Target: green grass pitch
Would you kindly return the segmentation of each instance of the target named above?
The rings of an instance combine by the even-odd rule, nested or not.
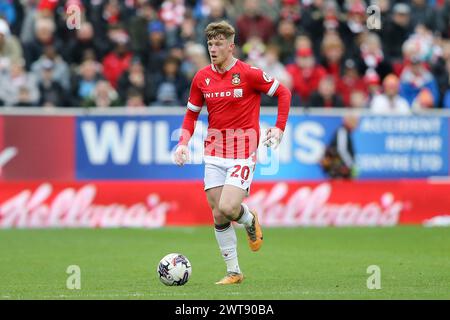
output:
[[[225,267],[219,252],[212,227],[168,228],[151,230],[133,229],[90,230],[84,229],[46,230],[0,230],[0,299],[240,299],[446,299],[450,299],[450,230],[446,228],[401,227],[383,228],[265,228],[264,233],[265,242],[260,252],[251,252],[247,245],[244,229],[237,228],[240,265],[246,278],[242,285],[218,286],[213,283],[225,275]],[[193,266],[193,273],[188,283],[181,287],[166,287],[159,282],[156,271],[157,264],[164,255],[172,252],[180,252],[189,258]],[[67,290],[66,281],[69,276],[66,272],[68,265],[78,265],[81,269],[81,290]],[[367,285],[367,267],[375,264],[381,269],[381,290],[368,290]]]

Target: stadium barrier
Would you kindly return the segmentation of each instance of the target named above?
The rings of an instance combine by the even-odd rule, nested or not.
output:
[[[203,190],[202,142],[206,129],[206,115],[202,114],[191,145],[192,163],[180,168],[172,163],[171,152],[176,145],[184,112],[184,108],[156,109],[137,113],[119,109],[87,114],[84,110],[28,110],[5,109],[0,112],[0,228],[94,227],[141,227],[150,228],[171,225],[212,224],[212,219]],[[440,113],[403,117],[383,117],[344,111],[294,109],[291,114],[282,145],[274,152],[261,147],[258,156],[259,161],[250,195],[245,201],[260,212],[262,224],[268,226],[389,226],[401,224],[437,224],[450,215],[449,142],[449,114]],[[354,163],[349,179],[331,179],[323,163],[324,156],[341,128],[347,128],[346,122],[349,117],[357,120],[349,132],[352,145],[351,155]],[[276,121],[276,109],[262,109],[261,125],[264,130]]]

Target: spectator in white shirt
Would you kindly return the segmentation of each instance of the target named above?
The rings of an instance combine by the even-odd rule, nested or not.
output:
[[[370,106],[371,111],[375,114],[390,115],[407,115],[411,114],[411,109],[406,99],[399,95],[399,85],[400,83],[398,77],[393,74],[389,74],[391,75],[386,76],[383,82],[384,93],[375,95],[372,100]]]

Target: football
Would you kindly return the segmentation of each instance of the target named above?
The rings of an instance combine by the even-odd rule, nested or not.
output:
[[[161,259],[158,265],[157,271],[160,281],[164,284],[168,286],[179,286],[183,285],[187,283],[191,275],[192,271],[191,263],[184,255],[177,253],[170,253]]]

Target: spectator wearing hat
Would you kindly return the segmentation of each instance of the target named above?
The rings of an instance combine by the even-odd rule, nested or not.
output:
[[[365,84],[367,88],[368,96],[369,101],[371,101],[373,97],[381,93],[381,79],[377,72],[373,69],[367,69],[367,70],[363,78]]]
[[[41,74],[39,78],[39,86],[40,96],[39,105],[45,107],[67,107],[70,102],[66,100],[67,95],[64,89],[61,84],[54,80],[54,61],[47,59],[42,61],[42,65]]]
[[[128,45],[129,41],[129,35],[125,32],[119,32],[114,35],[115,46],[113,52],[106,55],[103,61],[103,74],[105,78],[110,82],[113,88],[117,88],[119,77],[129,68],[133,53],[129,49]]]
[[[54,11],[58,5],[58,0],[40,0],[37,7],[39,11],[40,10],[45,10]]]
[[[147,27],[148,34],[145,49],[141,54],[141,59],[143,63],[146,68],[147,72],[152,73],[158,73],[162,71],[162,67],[164,62],[168,55],[167,45],[165,39],[165,28],[163,22],[156,20],[149,23]]]
[[[16,37],[10,33],[10,29],[8,23],[4,20],[0,18],[0,73],[3,70],[7,70],[9,65],[12,63],[19,63],[23,58],[23,52],[20,43]]]
[[[411,113],[410,107],[408,103],[404,98],[399,95],[399,87],[400,83],[398,77],[393,74],[389,74],[383,81],[383,87],[384,91],[382,94],[378,94],[374,96],[371,102],[370,107],[372,113],[382,115],[407,115]]]
[[[326,70],[321,65],[317,64],[311,48],[305,47],[297,50],[295,63],[291,64],[286,67],[287,72],[291,75],[293,83],[293,93],[299,97],[302,105],[306,106],[313,91],[316,91],[319,85],[320,80],[326,75]]]
[[[16,15],[16,10],[12,0],[1,0],[0,3],[0,17],[4,17],[7,22],[9,25],[13,25],[15,23],[17,14]]]
[[[402,49],[401,45],[406,41],[412,32],[412,28],[410,16],[411,14],[411,10],[409,5],[405,3],[396,3],[392,10],[392,14],[383,26],[383,32],[379,32],[382,40],[384,51],[387,57],[395,62],[402,59]]]
[[[429,89],[433,97],[433,105],[437,105],[439,101],[439,90],[438,85],[434,77],[425,67],[422,61],[418,57],[412,56],[411,60],[409,65],[405,67],[400,77],[400,95],[406,99],[411,106],[413,102],[422,89],[426,88]]]

